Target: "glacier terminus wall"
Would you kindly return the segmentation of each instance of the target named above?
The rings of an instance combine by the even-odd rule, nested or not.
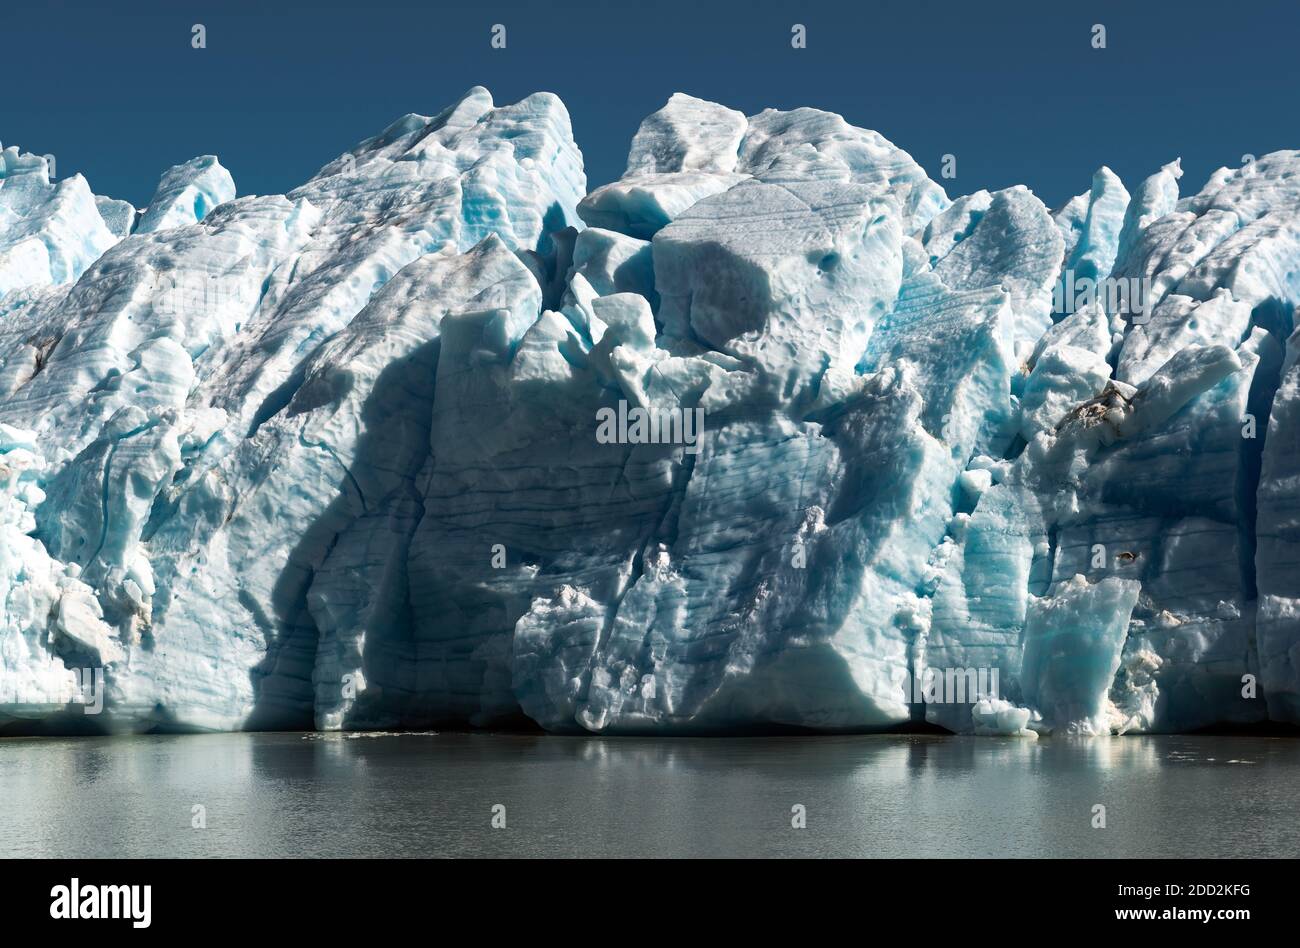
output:
[[[93,194],[83,177],[54,180],[45,158],[0,150],[0,730],[489,727],[531,722],[551,732],[687,734],[792,728],[867,732],[930,723],[958,733],[1109,735],[1300,721],[1300,249],[1300,152],[1278,152],[1215,174],[1199,192],[1182,197],[1177,160],[1128,185],[1102,167],[1087,190],[1054,212],[1023,186],[950,198],[904,150],[816,108],[744,114],[678,93],[639,126],[623,178],[590,191],[563,102],[544,92],[503,107],[477,87],[435,117],[406,115],[285,195],[237,197],[234,179],[212,155],[167,170],[147,209]]]

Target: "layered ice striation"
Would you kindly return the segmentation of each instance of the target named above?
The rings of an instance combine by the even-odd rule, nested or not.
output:
[[[0,167],[0,728],[60,727],[100,671],[103,729],[538,725],[553,732],[680,733],[780,728],[871,731],[927,721],[958,732],[1107,734],[1300,720],[1300,338],[1293,334],[1300,268],[1300,152],[1281,152],[1215,175],[1199,194],[1180,199],[1176,160],[1130,190],[1104,167],[1086,192],[1053,213],[1023,186],[950,199],[913,159],[881,136],[814,108],[746,115],[679,93],[640,125],[624,176],[589,193],[565,108],[548,93],[500,108],[478,87],[434,118],[410,114],[338,158],[289,195],[236,198],[232,176],[210,155],[168,170],[145,211],[92,194],[81,177],[55,183],[45,160],[6,149]]]

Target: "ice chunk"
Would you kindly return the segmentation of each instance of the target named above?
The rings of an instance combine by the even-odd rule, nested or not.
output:
[[[1131,409],[1120,423],[1119,432],[1122,437],[1130,437],[1145,428],[1156,427],[1171,417],[1195,396],[1209,389],[1242,368],[1241,361],[1232,349],[1222,345],[1207,347],[1188,346],[1172,358],[1142,385],[1133,399]]]
[[[581,274],[596,293],[606,295],[621,292],[635,292],[657,303],[654,285],[653,259],[649,242],[635,239],[616,232],[589,226],[577,235],[573,256],[573,268],[576,273]]]
[[[1109,168],[1101,167],[1094,176],[1086,215],[1081,226],[1078,239],[1066,264],[1066,269],[1073,272],[1075,279],[1097,279],[1107,277],[1112,271],[1130,197],[1119,178]]]
[[[826,181],[852,182],[866,188],[871,196],[893,198],[898,204],[904,232],[917,232],[950,203],[942,190],[911,157],[874,131],[854,128],[837,115],[807,108],[784,112],[769,109],[747,120],[739,113],[716,104],[677,94],[659,111],[645,120],[634,138],[626,172],[621,179],[596,189],[579,203],[579,214],[589,226],[614,230],[639,239],[648,239],[700,200],[721,193],[752,177],[777,185]]]
[[[113,630],[100,619],[100,607],[91,588],[76,578],[77,571],[55,560],[31,534],[35,531],[34,511],[45,501],[40,485],[44,465],[34,433],[0,424],[0,604],[0,727],[14,720],[35,719],[61,711],[71,702],[81,700],[80,681],[72,669],[100,668],[120,662],[124,655]]]
[[[1069,260],[1073,254],[1083,230],[1089,204],[1089,192],[1072,197],[1067,203],[1052,213],[1053,220],[1062,235],[1064,246],[1065,260]]]
[[[632,175],[695,171],[728,174],[735,170],[738,151],[748,125],[743,114],[720,105],[675,92],[664,107],[644,120],[632,142],[626,174]]]
[[[1109,734],[1107,710],[1108,692],[1119,666],[1129,620],[1142,586],[1138,582],[1111,577],[1092,585],[1080,574],[1058,585],[1049,596],[1031,600],[1026,621],[1026,638],[1021,678],[1026,702],[1039,708],[1047,724],[1066,733]]]
[[[1156,221],[1175,211],[1179,194],[1178,181],[1182,176],[1180,160],[1176,159],[1143,181],[1129,202],[1119,237],[1116,254],[1116,262],[1123,264],[1140,235]]]
[[[942,260],[963,240],[973,232],[992,203],[993,197],[988,191],[982,190],[959,198],[929,221],[922,232],[921,240],[930,258],[931,267]]]
[[[1063,251],[1063,241],[1042,203],[1025,187],[1017,187],[995,193],[968,237],[958,243],[934,265],[934,272],[950,287],[961,291],[999,285],[1007,291],[1012,309],[1016,316],[1015,343],[1017,350],[1027,355],[1041,335],[1051,325],[1052,290]]]
[[[985,698],[975,703],[972,709],[972,720],[975,733],[983,735],[1009,735],[1036,738],[1038,734],[1028,727],[1035,714],[1029,709],[1018,707],[1006,700],[993,698]]]
[[[1034,367],[1025,383],[1020,400],[1021,421],[1020,434],[1028,442],[1039,432],[1054,429],[1075,406],[1101,394],[1110,377],[1110,367],[1103,356],[1092,350],[1065,344],[1050,345],[1035,361]]]
[[[119,238],[128,236],[134,228],[138,213],[135,207],[128,202],[95,195],[96,205],[105,224],[109,231]]]
[[[13,146],[0,150],[0,306],[6,294],[23,287],[37,287],[74,282],[103,252],[117,242],[117,236],[106,226],[96,205],[96,200],[84,178],[78,174],[53,184],[46,158],[23,153]]]
[[[1273,399],[1264,448],[1258,493],[1257,546],[1254,560],[1259,596],[1258,618],[1259,684],[1274,720],[1300,721],[1300,329],[1288,338],[1286,362],[1282,370],[1280,384]]]
[[[902,272],[899,223],[893,205],[872,198],[869,189],[853,184],[819,181],[779,186],[752,182],[700,203],[656,236],[653,248],[657,289],[662,300],[659,317],[668,334],[697,340],[756,366],[783,400],[813,394],[811,388],[826,368],[852,367],[864,349],[877,321],[887,312],[898,293]]]
[[[640,239],[647,240],[703,198],[723,192],[745,179],[745,175],[692,172],[630,176],[596,189],[584,198],[578,207],[578,213],[588,226],[613,230]]]
[[[188,226],[203,220],[212,209],[234,198],[236,193],[233,178],[214,156],[201,156],[169,169],[163,176],[147,208],[140,217],[137,232],[149,233],[170,228]]]
[[[893,197],[901,209],[904,233],[917,233],[950,203],[941,186],[930,180],[922,168],[905,152],[876,132],[853,127],[837,115],[808,107],[788,111],[766,110],[750,118],[736,170],[773,184],[797,181],[820,180],[848,181],[869,188],[874,195]]]

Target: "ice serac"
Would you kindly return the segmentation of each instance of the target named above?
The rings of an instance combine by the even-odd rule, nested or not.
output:
[[[1079,279],[1098,279],[1110,274],[1115,260],[1130,198],[1120,179],[1108,168],[1102,167],[1094,176],[1086,213],[1080,225],[1078,237],[1066,266]]]
[[[329,528],[343,485],[366,484],[333,429],[317,442],[286,444],[277,420],[302,415],[307,398],[343,398],[350,383],[346,365],[331,374],[312,361],[323,345],[343,333],[373,295],[406,265],[430,254],[461,254],[490,238],[503,243],[510,265],[532,282],[529,265],[564,269],[553,240],[576,220],[573,208],[584,189],[581,163],[562,104],[544,93],[498,109],[484,90],[476,89],[435,118],[408,116],[331,164],[290,195],[225,201],[199,215],[199,191],[229,196],[175,174],[176,208],[194,211],[187,222],[145,227],[108,250],[68,291],[25,291],[0,326],[17,347],[5,362],[3,416],[34,420],[44,459],[39,484],[48,495],[35,511],[29,539],[92,584],[122,658],[107,664],[110,718],[145,727],[158,720],[183,726],[227,728],[256,724],[311,723],[317,631],[307,597],[310,577],[335,539]],[[364,435],[365,411],[340,423]],[[48,636],[54,658],[72,658]],[[416,437],[427,457],[428,439]]]
[[[87,182],[80,174],[56,182],[51,180],[51,169],[46,157],[22,153],[14,146],[0,150],[0,317],[9,309],[4,298],[14,290],[74,283],[89,266],[119,238],[106,225]]]
[[[117,200],[102,196],[96,194],[95,199],[96,205],[105,224],[111,233],[120,238],[130,235],[135,226],[138,215],[136,208],[127,201]]]
[[[994,193],[967,233],[956,241],[948,252],[934,260],[934,270],[947,286],[957,290],[1002,286],[1007,290],[1015,317],[1014,347],[1022,359],[1033,349],[1035,344],[1052,323],[1052,291],[1064,250],[1064,242],[1043,204],[1023,186]]]
[[[1026,619],[1024,651],[1020,675],[1025,703],[1037,709],[1049,725],[1070,733],[1109,734],[1111,729],[1106,696],[1119,668],[1130,617],[1140,591],[1139,582],[1111,577],[1090,584],[1081,574],[1060,584],[1048,597],[1031,599]]]
[[[654,243],[656,287],[661,299],[659,318],[669,336],[694,340],[753,366],[775,400],[797,403],[810,401],[824,372],[852,372],[876,325],[895,300],[902,277],[901,229],[895,205],[874,199],[871,189],[849,183],[816,181],[775,185],[754,181],[700,203],[656,236]]]
[[[1144,180],[1135,194],[1131,196],[1120,233],[1116,253],[1116,261],[1125,261],[1135,241],[1156,221],[1172,213],[1176,208],[1179,195],[1178,181],[1182,176],[1181,161],[1175,160]]]
[[[221,165],[215,156],[201,156],[170,169],[165,173],[138,224],[138,232],[145,233],[176,227],[188,226],[199,222],[214,208],[234,198],[236,194],[235,183],[229,172]]]
[[[589,226],[613,229],[634,238],[647,239],[700,199],[721,192],[746,177],[736,172],[738,152],[748,124],[743,114],[719,105],[677,93],[658,111],[645,119],[634,137],[625,173],[620,180],[596,189],[579,203],[578,213]]]
[[[1286,360],[1271,409],[1259,483],[1257,548],[1254,562],[1259,594],[1257,637],[1260,666],[1260,687],[1268,701],[1270,713],[1276,720],[1300,720],[1300,329],[1288,339]]]
[[[678,93],[660,110],[644,120],[633,141],[626,172],[619,180],[598,188],[582,200],[577,211],[587,225],[614,230],[639,239],[648,239],[700,200],[725,191],[750,178],[775,184],[833,181],[859,184],[876,197],[891,196],[900,204],[900,222],[905,233],[917,232],[949,204],[946,194],[909,155],[873,131],[851,127],[840,116],[806,107],[787,112],[770,109],[747,119],[740,112]]]
[[[1053,214],[1024,186],[949,198],[907,154],[879,135],[812,108],[750,115],[679,93],[639,126],[623,177],[589,193],[564,104],[545,92],[500,108],[477,87],[436,116],[404,115],[285,195],[240,198],[216,159],[200,158],[167,172],[143,217],[72,179],[52,185],[44,160],[5,150],[0,191],[0,417],[0,730],[57,725],[80,713],[82,672],[104,672],[102,728],[351,728],[534,723],[554,732],[686,734],[758,729],[873,730],[930,722],[958,732],[1020,736],[1183,730],[1221,723],[1300,722],[1300,430],[1295,303],[1300,291],[1300,153],[1281,152],[1215,175],[1200,193],[1180,199],[1177,161],[1156,170],[1132,192],[1103,167],[1089,190]],[[1141,287],[1136,310],[1104,287]]]
[[[644,120],[632,141],[626,173],[630,175],[697,171],[727,174],[735,170],[739,149],[747,128],[745,117],[740,113],[717,104],[676,92],[664,107]]]
[[[907,153],[874,131],[852,127],[841,116],[811,108],[800,108],[788,112],[770,109],[750,118],[737,163],[737,170],[771,183],[807,180],[849,181],[869,188],[878,195],[890,194],[899,203],[901,219],[905,233],[916,233],[950,203],[945,193]]]
[[[1032,685],[1013,639],[1025,627],[1017,607],[1000,612],[987,631],[963,632],[964,609],[985,608],[977,593],[963,591],[984,582],[990,565],[1001,575],[1027,574],[1034,596],[1052,595],[1077,574],[1093,585],[1114,577],[1141,583],[1105,708],[1111,730],[1182,730],[1221,723],[1294,722],[1294,622],[1282,599],[1269,599],[1267,585],[1287,585],[1286,553],[1273,540],[1287,532],[1286,448],[1264,438],[1275,426],[1285,430],[1286,388],[1277,385],[1284,358],[1293,359],[1295,227],[1294,153],[1277,153],[1238,171],[1218,172],[1199,195],[1178,201],[1176,162],[1147,179],[1129,204],[1111,272],[1103,270],[1109,251],[1088,261],[1089,248],[1110,244],[1089,238],[1081,222],[1073,258],[1094,278],[1143,284],[1146,307],[1138,314],[1108,310],[1104,299],[1065,315],[1040,339],[1020,396],[1021,434],[1028,445],[984,496],[963,530],[965,550],[947,557],[930,636],[931,658],[958,663],[984,655],[997,662],[1013,699],[1024,702]],[[1093,212],[1119,189],[1101,174],[1090,199]],[[959,728],[963,710],[931,706],[928,718]],[[997,558],[968,556],[987,536],[998,539]],[[1276,474],[1260,476],[1272,455]],[[1118,196],[1104,219],[1114,222]]]

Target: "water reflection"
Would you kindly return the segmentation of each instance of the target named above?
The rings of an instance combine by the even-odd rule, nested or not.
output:
[[[1300,741],[1284,738],[1204,737],[1132,737],[1105,739],[960,738],[930,735],[655,740],[473,734],[371,735],[235,735],[3,740],[0,748],[0,856],[590,855],[885,856],[1058,856],[1300,855],[1300,831],[1294,818],[1300,774]],[[492,807],[505,806],[506,829],[492,828]],[[807,828],[792,828],[792,807],[806,808]],[[1106,806],[1107,827],[1093,828],[1093,806]],[[192,828],[193,806],[205,807],[206,828]]]

